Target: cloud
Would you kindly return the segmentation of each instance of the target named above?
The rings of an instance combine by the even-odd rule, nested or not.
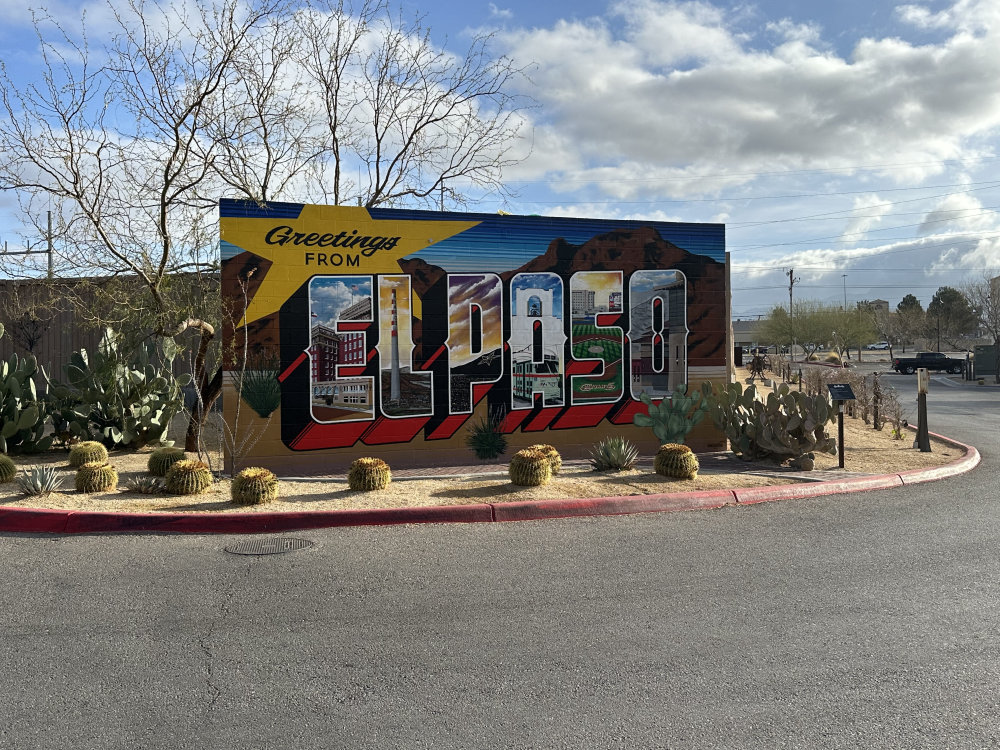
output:
[[[854,198],[854,211],[841,237],[842,241],[852,244],[857,244],[863,240],[870,229],[879,224],[884,216],[889,212],[891,204],[875,194],[861,196]]]
[[[1000,25],[993,3],[959,2],[950,8],[951,18],[966,14],[961,25],[980,29],[974,35],[939,22],[954,33],[933,44],[915,44],[901,38],[861,39],[848,56],[839,56],[822,43],[819,28],[779,21],[747,33],[742,27],[744,20],[706,3],[641,2],[616,5],[610,18],[560,21],[550,28],[512,30],[501,35],[514,59],[531,66],[532,95],[539,103],[533,135],[536,143],[567,145],[557,151],[572,153],[562,170],[547,148],[535,152],[558,187],[560,178],[591,182],[603,194],[619,200],[635,194],[634,180],[647,180],[642,192],[671,196],[707,194],[753,180],[758,173],[800,169],[856,168],[868,164],[909,164],[910,169],[885,172],[899,182],[923,179],[942,170],[941,161],[962,157],[971,140],[991,134],[1000,124]],[[727,174],[725,181],[705,176]],[[764,36],[778,34],[777,44]]]
[[[498,7],[497,5],[491,2],[489,5],[490,16],[493,18],[505,19],[511,19],[514,15],[511,10]]]

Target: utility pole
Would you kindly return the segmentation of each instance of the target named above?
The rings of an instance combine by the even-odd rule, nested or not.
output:
[[[789,319],[792,324],[792,344],[790,351],[791,360],[794,362],[795,352],[794,350],[797,344],[796,338],[794,332],[793,313],[793,289],[795,282],[799,280],[794,275],[794,271],[791,267],[787,273],[789,280]]]

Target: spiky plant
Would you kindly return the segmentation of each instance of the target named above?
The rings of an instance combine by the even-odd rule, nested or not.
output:
[[[372,457],[363,457],[353,461],[348,473],[348,483],[351,490],[360,491],[367,491],[384,489],[391,481],[391,470],[387,463],[381,459]]]
[[[131,479],[126,482],[126,487],[131,491],[143,494],[158,494],[164,490],[163,482],[155,476],[139,476]]]
[[[498,458],[506,452],[507,446],[507,439],[501,429],[505,416],[504,409],[491,409],[487,415],[471,425],[466,440],[466,444],[479,460],[490,460]]]
[[[114,467],[105,462],[96,461],[83,464],[78,468],[75,478],[75,487],[78,492],[87,493],[103,492],[118,486],[118,474]]]
[[[281,394],[281,385],[278,380],[279,372],[279,363],[277,356],[265,355],[248,357],[245,369],[236,373],[236,383],[239,394],[257,415],[265,419],[280,406]]]
[[[151,453],[147,463],[148,472],[157,477],[164,477],[170,466],[177,462],[186,458],[185,451],[179,447],[169,446],[171,447],[164,446],[154,449]]]
[[[57,472],[56,468],[52,466],[36,467],[26,471],[18,479],[17,484],[19,491],[28,496],[44,496],[61,488],[63,479]]]
[[[654,459],[654,470],[660,475],[673,478],[688,479],[696,479],[700,466],[697,457],[688,446],[680,444],[663,444]]]
[[[632,469],[637,461],[639,453],[634,444],[620,436],[612,436],[597,443],[590,451],[590,461],[592,468],[596,471],[618,471]]]
[[[0,454],[0,483],[5,483],[10,481],[15,477],[17,470],[16,464],[14,462],[10,457],[4,454]]]
[[[536,450],[541,452],[546,456],[549,461],[552,475],[558,474],[562,466],[562,458],[558,451],[554,446],[547,444],[535,444],[528,447],[529,450]]]
[[[269,503],[278,497],[278,480],[275,474],[266,468],[256,467],[245,468],[234,476],[231,485],[231,500],[234,504],[243,505],[255,505]]]
[[[192,459],[184,459],[176,462],[170,466],[165,475],[165,490],[171,494],[186,495],[197,494],[205,491],[213,484],[214,480],[210,468],[203,462]]]
[[[508,470],[509,476],[512,483],[519,486],[540,486],[548,483],[552,477],[551,465],[548,456],[542,451],[528,448],[515,453],[510,462]]]
[[[95,441],[82,441],[70,447],[69,458],[69,466],[77,468],[88,463],[101,463],[108,461],[108,452],[106,448],[102,443]]]

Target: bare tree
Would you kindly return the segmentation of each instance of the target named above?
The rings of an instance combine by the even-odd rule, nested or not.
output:
[[[1000,277],[989,278],[985,274],[981,279],[964,284],[962,291],[977,315],[980,327],[993,341],[995,382],[1000,384]]]

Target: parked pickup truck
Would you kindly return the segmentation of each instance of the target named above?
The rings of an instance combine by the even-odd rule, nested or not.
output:
[[[943,353],[935,352],[919,352],[915,357],[903,358],[894,358],[892,362],[892,368],[899,373],[912,374],[919,368],[925,368],[929,370],[944,371],[955,374],[962,373],[965,367],[964,360],[946,357]]]

